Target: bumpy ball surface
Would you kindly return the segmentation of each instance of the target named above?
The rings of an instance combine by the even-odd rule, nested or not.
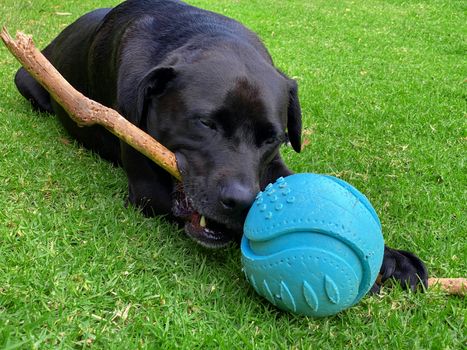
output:
[[[357,303],[369,290],[376,280],[383,259],[384,245],[380,222],[375,211],[366,197],[345,181],[330,176],[311,174],[296,174],[278,180],[259,193],[245,221],[244,234],[241,245],[243,269],[248,280],[257,292],[279,308],[299,314],[318,317],[332,315]]]

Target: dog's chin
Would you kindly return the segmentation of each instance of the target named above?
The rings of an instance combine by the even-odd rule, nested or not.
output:
[[[178,192],[174,201],[172,211],[174,215],[185,222],[184,230],[189,237],[197,243],[207,248],[222,248],[228,246],[230,243],[239,241],[241,236],[242,229],[241,225],[228,222],[229,220],[225,218],[220,220],[211,217],[202,213],[202,210],[196,210],[191,199],[186,196],[183,192]]]

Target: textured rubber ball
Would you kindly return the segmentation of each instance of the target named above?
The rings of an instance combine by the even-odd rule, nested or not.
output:
[[[369,290],[377,278],[384,254],[384,242],[379,219],[368,199],[355,188],[346,182],[337,178],[325,175],[309,174],[296,174],[284,178],[280,178],[273,184],[269,184],[264,191],[259,193],[246,218],[241,246],[243,270],[248,280],[256,292],[281,309],[303,315],[319,317],[333,315],[357,303]]]

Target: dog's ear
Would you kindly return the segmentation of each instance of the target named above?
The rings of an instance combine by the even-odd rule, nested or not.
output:
[[[299,100],[298,95],[298,88],[297,83],[293,80],[289,79],[289,98],[287,116],[287,127],[289,140],[294,150],[299,153],[301,150],[301,140],[302,124],[301,109]]]
[[[145,129],[147,110],[147,105],[149,98],[162,96],[166,91],[169,82],[173,80],[176,76],[176,70],[172,67],[155,67],[146,74],[137,86],[136,109],[131,121],[136,125],[144,129]]]

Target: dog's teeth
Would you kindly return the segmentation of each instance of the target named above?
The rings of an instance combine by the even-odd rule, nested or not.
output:
[[[206,220],[204,216],[201,216],[200,222],[199,223],[201,227],[205,228],[206,226]]]

